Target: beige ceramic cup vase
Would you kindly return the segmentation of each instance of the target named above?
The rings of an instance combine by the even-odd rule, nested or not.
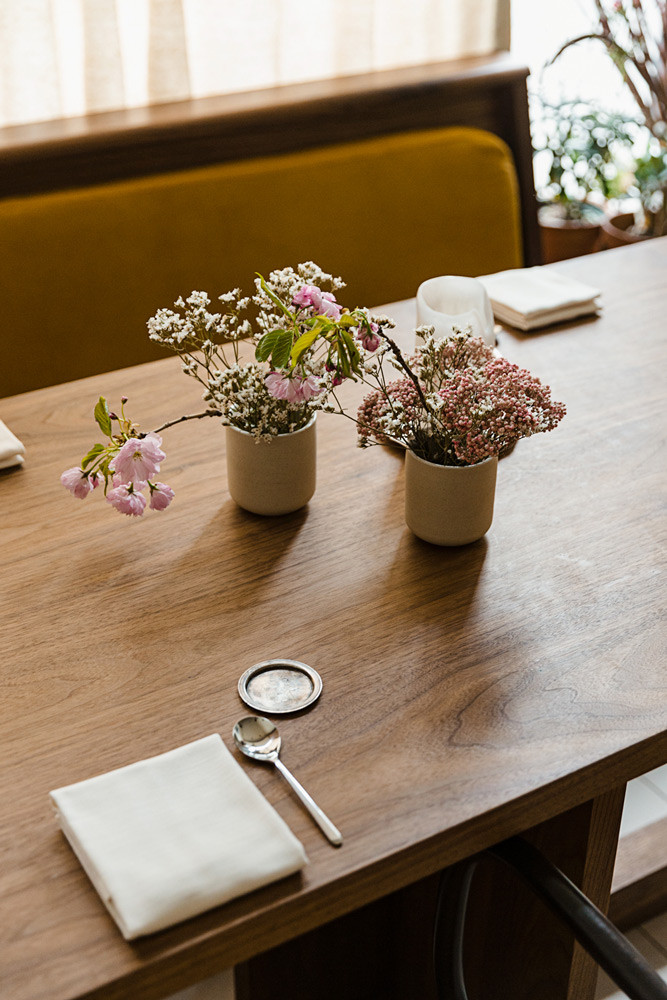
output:
[[[232,499],[242,508],[256,514],[272,516],[290,513],[304,507],[314,494],[316,485],[316,419],[314,415],[306,426],[292,433],[277,435],[268,442],[257,442],[253,434],[231,426],[226,426],[226,443],[228,487]]]
[[[405,517],[408,527],[421,539],[440,546],[456,546],[471,543],[481,538],[490,529],[493,514],[498,457],[494,456],[472,466],[442,466],[423,460],[407,449],[405,463]]]

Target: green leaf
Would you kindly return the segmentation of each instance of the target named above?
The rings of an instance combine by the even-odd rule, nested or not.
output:
[[[256,348],[255,356],[258,361],[263,362],[270,360],[276,368],[283,368],[289,362],[292,345],[292,333],[288,330],[277,329],[269,332],[261,338]]]
[[[298,338],[291,351],[291,363],[292,367],[296,365],[301,357],[305,352],[315,341],[321,333],[321,326],[316,326],[310,330],[305,332]]]
[[[100,466],[98,471],[104,476],[105,483],[104,488],[104,494],[106,497],[109,484],[112,479],[112,473],[109,466],[113,456],[107,454]]]
[[[282,301],[268,286],[262,275],[258,272],[256,272],[257,277],[259,277],[261,287],[268,296],[280,309],[283,313],[290,316],[292,315],[289,310]]]
[[[355,340],[349,332],[343,330],[341,332],[341,336],[347,348],[349,356],[351,369],[357,374],[360,370],[361,355],[357,344]]]
[[[351,373],[350,363],[345,346],[340,340],[336,344],[336,348],[338,355],[338,362],[336,366],[339,373],[345,377],[349,377]]]
[[[256,360],[260,362],[265,362],[269,358],[275,342],[275,338],[278,331],[270,331],[261,337],[256,347],[255,356]]]
[[[94,411],[94,416],[97,423],[100,428],[108,437],[112,436],[111,418],[110,420],[108,405],[105,398],[101,396],[96,405]]]
[[[106,450],[104,445],[97,443],[90,450],[83,458],[81,462],[81,468],[85,471],[86,466],[92,463],[96,457]]]

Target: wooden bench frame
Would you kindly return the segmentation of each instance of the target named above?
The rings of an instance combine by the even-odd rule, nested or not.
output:
[[[156,106],[8,128],[0,131],[0,198],[77,187],[228,161],[281,153],[409,130],[451,125],[466,125],[486,129],[502,137],[514,154],[521,196],[525,264],[540,263],[540,257],[526,84],[528,69],[504,54],[413,67]]]

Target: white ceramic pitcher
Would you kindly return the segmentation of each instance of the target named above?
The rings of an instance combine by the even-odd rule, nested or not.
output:
[[[436,338],[450,336],[454,327],[461,329],[471,327],[474,336],[481,336],[490,347],[495,347],[494,318],[489,297],[484,285],[476,278],[460,276],[441,276],[426,280],[419,287],[417,293],[417,326],[434,326]],[[423,338],[417,335],[417,343],[423,342]]]

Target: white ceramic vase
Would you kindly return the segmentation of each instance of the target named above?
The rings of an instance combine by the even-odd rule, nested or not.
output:
[[[451,336],[454,327],[461,329],[471,326],[473,336],[482,337],[488,346],[495,347],[494,318],[489,296],[483,283],[476,278],[449,275],[428,279],[419,286],[416,297],[417,325],[434,326],[436,339]],[[417,335],[417,343],[423,342],[423,338]]]
[[[276,435],[270,442],[263,441],[257,442],[253,434],[231,426],[226,426],[226,444],[228,487],[232,499],[242,508],[256,514],[273,516],[290,513],[304,507],[314,494],[316,485],[316,416],[314,415],[306,426],[292,433]]]
[[[470,543],[482,538],[492,524],[498,459],[496,455],[472,466],[444,466],[426,462],[407,449],[405,463],[405,517],[407,525],[419,538],[436,545],[456,546]]]

